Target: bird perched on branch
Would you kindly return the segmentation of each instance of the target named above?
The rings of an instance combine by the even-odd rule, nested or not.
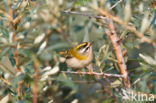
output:
[[[84,68],[90,65],[93,57],[92,48],[92,43],[88,42],[83,42],[85,43],[80,44],[75,47],[70,49],[67,51],[63,52],[60,52],[58,53],[64,56],[65,56],[66,60],[67,66],[71,68],[76,69]]]

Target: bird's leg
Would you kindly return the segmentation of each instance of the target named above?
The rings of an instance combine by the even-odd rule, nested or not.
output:
[[[92,74],[93,76],[93,66],[91,62],[86,68],[87,68],[91,76]]]
[[[80,70],[77,70],[78,73],[81,77],[82,74]]]

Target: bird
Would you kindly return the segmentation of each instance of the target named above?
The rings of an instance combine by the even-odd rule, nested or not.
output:
[[[68,67],[69,67],[76,70],[79,69],[84,68],[90,65],[93,58],[92,43],[94,42],[84,42],[64,52],[60,52],[58,53],[64,56],[65,56],[66,60],[65,60]]]

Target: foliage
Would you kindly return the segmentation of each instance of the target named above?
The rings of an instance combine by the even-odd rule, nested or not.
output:
[[[31,103],[34,97],[35,83],[37,79],[38,91],[38,103],[86,103],[90,102],[92,103],[135,102],[130,100],[128,102],[123,93],[124,87],[123,82],[121,78],[101,78],[101,81],[96,80],[96,77],[91,75],[79,75],[63,73],[59,71],[75,71],[66,66],[65,59],[66,58],[59,56],[58,51],[64,51],[80,43],[87,41],[94,41],[93,48],[94,56],[93,63],[95,72],[100,72],[100,68],[105,73],[120,74],[120,70],[117,63],[116,56],[111,42],[104,31],[108,28],[104,28],[101,20],[91,17],[102,15],[96,10],[91,7],[98,7],[109,11],[113,15],[120,18],[123,21],[132,27],[136,28],[138,32],[143,33],[145,37],[149,38],[152,42],[156,42],[156,25],[154,19],[155,11],[151,4],[152,0],[121,0],[114,8],[110,9],[118,0],[43,0],[1,0],[0,4],[0,75],[0,98],[1,102],[8,101],[11,103]],[[134,32],[127,30],[120,24],[114,22],[115,29],[123,44],[122,48],[127,51],[124,57],[127,66],[132,91],[150,94],[156,94],[156,47],[151,44],[142,41],[142,38],[137,37]],[[73,14],[62,12],[64,11],[73,11],[80,12],[84,14],[89,14],[90,16]],[[89,71],[83,68],[82,67],[81,71]],[[9,83],[5,82],[4,80],[8,81]]]

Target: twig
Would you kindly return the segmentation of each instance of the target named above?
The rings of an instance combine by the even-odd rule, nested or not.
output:
[[[68,14],[72,14],[77,15],[86,16],[90,18],[102,19],[106,19],[106,17],[102,16],[95,16],[92,14],[83,13],[72,11],[62,11],[63,13]]]
[[[73,11],[63,11],[61,12],[67,14],[78,15],[85,16],[89,18],[102,19],[106,19],[106,17],[102,16],[96,16],[92,14],[86,13],[77,12]],[[94,22],[97,24],[102,26],[106,26],[107,28],[107,25],[103,24],[101,25],[100,23]]]
[[[16,33],[13,20],[13,12],[10,4],[9,6],[9,10],[10,18],[9,19],[13,33],[13,41],[17,41],[15,40],[16,38]]]
[[[10,86],[11,84],[9,81],[0,76],[0,79],[5,83]]]
[[[9,6],[9,16],[10,14],[9,20],[11,25],[10,25],[12,29],[13,33],[13,39],[12,37],[13,42],[16,42],[16,30],[13,19],[13,11],[10,3]],[[14,59],[16,64],[16,68],[17,74],[20,73],[19,61],[18,56],[18,48],[19,50],[18,45],[15,47],[16,51],[14,53]],[[20,81],[16,84],[18,85],[16,91],[17,91],[18,99],[20,99],[21,94],[20,89],[22,83],[24,83]],[[8,0],[8,1],[9,1],[10,0]]]
[[[19,62],[18,57],[18,53],[17,49],[14,53],[14,58],[16,65],[16,71],[19,72],[20,72]]]
[[[34,69],[35,73],[34,78],[34,82],[33,95],[33,103],[37,103],[38,92],[39,90],[38,84],[39,74],[39,69],[38,71],[39,67],[39,64],[40,66],[39,62],[35,56],[32,56],[34,63]]]
[[[2,14],[8,18],[10,18],[10,15],[8,14],[2,10],[0,10],[0,14]]]
[[[109,8],[110,10],[117,6],[121,1],[122,3],[122,0],[118,0],[114,5]]]
[[[136,79],[132,85],[134,85],[140,81],[141,79],[142,78],[138,78],[137,81]]]
[[[111,18],[111,19],[119,24],[120,24],[128,30],[132,32],[137,36],[140,38],[141,38],[141,40],[148,43],[154,45],[152,46],[156,46],[156,43],[151,41],[150,39],[144,36],[144,34],[140,33],[136,30],[137,29],[128,25],[127,24],[127,23],[122,22],[119,18],[112,15],[108,12],[107,11],[100,8],[93,7],[93,8],[103,15],[108,17]]]
[[[19,22],[21,22],[19,21],[23,18],[24,14],[23,12],[22,14],[21,14],[14,19],[13,22],[15,24]]]
[[[103,73],[91,72],[93,73],[87,72],[82,72],[68,71],[60,71],[63,73],[72,74],[76,74],[89,75],[97,76],[110,77],[123,78],[123,76],[118,74],[113,74]]]
[[[122,52],[121,42],[120,42],[118,37],[117,36],[113,23],[113,21],[109,19],[108,25],[109,29],[110,30],[106,30],[106,33],[109,38],[111,41],[116,55],[118,63],[121,73],[123,76],[124,83],[126,87],[126,88],[130,88],[130,83],[128,78],[127,67],[125,63],[125,61],[123,57]]]

